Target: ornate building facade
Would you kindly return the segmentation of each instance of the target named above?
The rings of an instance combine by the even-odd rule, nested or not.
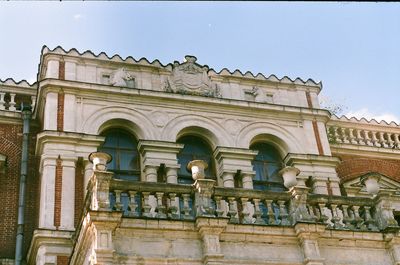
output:
[[[398,124],[336,117],[320,107],[318,98],[322,85],[311,80],[281,78],[224,69],[218,73],[207,66],[199,64],[195,56],[186,56],[184,61],[164,65],[157,61],[123,59],[117,55],[110,58],[104,53],[96,55],[89,51],[82,54],[74,49],[66,51],[59,47],[51,50],[44,46],[41,54],[36,84],[10,80],[0,81],[0,179],[3,190],[0,194],[2,223],[0,227],[0,264],[152,264],[210,264],[262,264],[301,265],[400,264],[400,238],[398,225],[400,213],[400,128]]]

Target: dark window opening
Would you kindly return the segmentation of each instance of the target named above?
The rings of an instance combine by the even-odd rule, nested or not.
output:
[[[187,168],[188,163],[193,160],[203,160],[209,165],[205,171],[206,178],[211,179],[215,179],[214,160],[212,156],[212,151],[209,145],[205,141],[198,137],[194,136],[185,136],[176,141],[179,143],[184,144],[184,147],[178,155],[178,163],[180,164],[180,168],[178,171],[178,183],[183,184],[193,184],[192,174]]]
[[[286,190],[283,184],[283,178],[279,175],[279,171],[283,168],[283,162],[279,153],[277,149],[270,144],[262,143],[257,143],[252,145],[250,149],[252,150],[259,151],[252,163],[253,165],[253,169],[256,174],[253,181],[253,185],[254,189],[258,190],[281,191]]]
[[[137,148],[138,143],[136,139],[129,133],[124,130],[120,129],[109,129],[102,135],[106,137],[104,144],[99,148],[99,152],[100,151],[108,153],[112,156],[112,161],[108,165],[108,170],[114,172],[114,178],[137,181],[141,180],[140,179],[140,164],[139,154]]]

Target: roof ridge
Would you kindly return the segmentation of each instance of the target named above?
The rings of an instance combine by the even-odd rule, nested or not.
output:
[[[3,81],[0,77],[0,83],[6,85],[13,85],[18,86],[27,87],[31,88],[36,86],[36,82],[35,82],[31,84],[25,79],[23,79],[19,81],[17,81],[12,78],[7,78],[4,80]]]
[[[378,121],[374,118],[368,120],[367,118],[363,117],[359,119],[358,118],[354,116],[348,117],[346,115],[342,115],[339,117],[338,115],[334,114],[331,116],[331,120],[333,117],[333,120],[345,121],[349,122],[350,121],[359,123],[363,123],[371,125],[375,125],[394,126],[399,127],[400,125],[400,123],[396,123],[395,121],[391,121],[389,122],[385,120]]]
[[[116,62],[127,62],[141,64],[150,66],[166,68],[171,68],[168,70],[172,70],[173,63],[162,64],[158,59],[154,59],[151,63],[146,57],[142,57],[138,60],[131,56],[129,56],[124,59],[119,54],[115,54],[110,57],[107,53],[103,51],[96,55],[93,51],[87,50],[81,53],[76,48],[72,48],[67,51],[62,47],[58,46],[51,50],[48,46],[44,45],[42,48],[41,55],[53,52],[53,53],[60,52],[66,54],[76,53],[76,55],[83,56],[89,56],[93,58],[98,59],[96,58],[104,59]],[[268,78],[262,73],[253,74],[250,70],[243,73],[240,69],[236,69],[232,71],[224,67],[218,73],[215,69],[211,68],[207,65],[203,65],[203,67],[207,67],[209,73],[210,72],[219,75],[225,75],[238,77],[245,78],[253,78],[258,80],[262,80],[275,82],[297,84],[311,86],[316,86],[322,89],[322,81],[317,82],[310,78],[306,80],[299,77],[297,77],[293,80],[286,75],[279,79],[275,74],[270,74]]]

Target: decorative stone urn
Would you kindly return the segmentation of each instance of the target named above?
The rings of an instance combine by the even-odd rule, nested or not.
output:
[[[205,161],[201,160],[193,160],[188,163],[187,167],[192,173],[192,177],[194,180],[203,179],[205,178],[205,174],[204,172],[206,168],[207,170],[208,165]]]
[[[380,188],[379,185],[380,176],[373,174],[368,174],[362,177],[361,178],[361,183],[365,185],[366,186],[366,190],[370,195],[374,195],[378,194]]]
[[[107,167],[106,165],[110,162],[112,161],[112,157],[110,154],[103,152],[93,152],[88,157],[90,162],[92,162],[93,166],[93,170],[104,171],[106,171]]]
[[[289,189],[297,185],[297,176],[300,172],[299,168],[288,166],[279,171],[279,173],[283,178],[284,182],[284,186]]]

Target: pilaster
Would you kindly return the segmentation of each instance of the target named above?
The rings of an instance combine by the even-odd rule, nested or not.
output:
[[[196,227],[201,235],[203,248],[203,265],[218,265],[223,264],[223,260],[224,256],[221,251],[220,244],[220,235],[226,228],[228,224],[228,218],[220,218],[216,219],[214,218],[200,217],[196,217]]]
[[[75,170],[76,166],[77,158],[73,157],[61,157],[62,163],[62,186],[61,209],[61,222],[60,229],[65,230],[74,230],[74,222],[75,200]]]
[[[297,223],[294,228],[298,239],[301,245],[301,247],[304,257],[304,265],[324,265],[324,258],[321,258],[318,243],[318,239],[320,235],[325,231],[325,225],[315,224]]]
[[[42,155],[41,160],[40,172],[41,174],[40,200],[39,219],[39,228],[50,229],[55,229],[54,222],[54,214],[55,192],[55,183],[56,165],[56,161],[58,157],[54,156]]]

